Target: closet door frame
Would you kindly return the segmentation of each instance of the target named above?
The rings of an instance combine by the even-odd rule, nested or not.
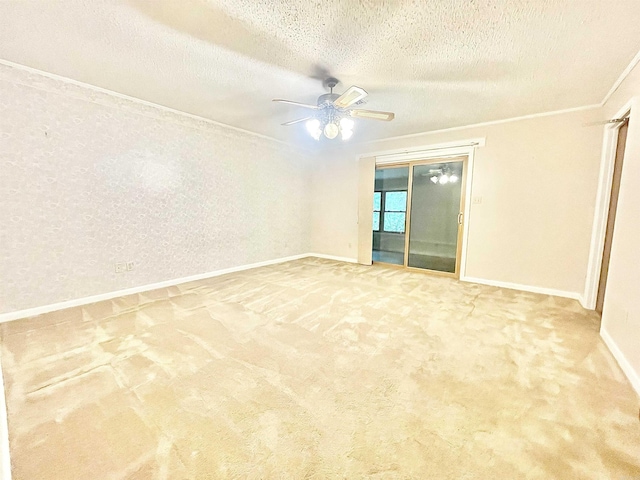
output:
[[[461,155],[455,155],[425,158],[408,161],[402,161],[395,163],[386,163],[380,166],[376,165],[376,169],[407,167],[409,168],[409,175],[407,191],[407,210],[405,220],[405,236],[404,263],[402,266],[398,265],[388,264],[388,265],[405,269],[411,271],[436,275],[459,279],[460,277],[460,267],[462,255],[462,248],[464,232],[467,217],[466,206],[466,196],[468,173],[469,159],[469,155],[463,154]],[[463,162],[463,171],[461,181],[461,190],[459,212],[460,212],[457,238],[455,272],[445,272],[408,266],[410,236],[411,230],[412,189],[413,185],[413,172],[414,166],[444,163],[449,163],[452,162]]]

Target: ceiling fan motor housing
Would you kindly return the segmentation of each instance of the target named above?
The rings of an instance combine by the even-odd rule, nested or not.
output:
[[[336,99],[340,97],[340,94],[329,93],[328,94],[324,94],[318,97],[317,104],[318,106],[322,106],[324,104],[332,104]]]
[[[334,77],[327,77],[323,82],[323,86],[331,90],[336,87],[339,83],[339,80]]]

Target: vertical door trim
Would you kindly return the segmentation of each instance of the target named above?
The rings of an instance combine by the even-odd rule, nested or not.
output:
[[[603,137],[603,142],[595,210],[584,292],[580,300],[583,307],[591,310],[595,309],[604,249],[605,238],[612,184],[619,125],[615,124],[609,124],[604,126]],[[616,113],[615,118],[630,117],[629,124],[629,131],[635,120],[635,114],[640,106],[640,97],[636,96],[630,100]]]
[[[463,172],[461,180],[462,183],[461,188],[461,195],[459,209],[459,213],[462,217],[458,225],[457,246],[456,264],[455,269],[456,277],[460,279],[461,266],[463,254],[462,253],[462,246],[465,230],[469,230],[465,226],[467,221],[466,217],[468,212],[466,205],[467,190],[466,190],[469,166],[469,156],[463,162]]]
[[[467,154],[466,167],[464,174],[464,179],[463,192],[464,198],[462,232],[462,241],[461,245],[462,251],[460,257],[459,274],[458,278],[462,281],[466,281],[467,277],[467,262],[469,238],[471,215],[472,181],[474,170],[474,164],[475,148],[471,148]]]
[[[408,166],[409,172],[407,194],[407,202],[405,220],[405,238],[404,257],[404,261],[403,265],[406,269],[408,267],[409,249],[410,229],[412,201],[413,173],[414,164],[409,162]]]
[[[372,157],[364,157],[359,160],[358,169],[358,200],[357,223],[358,230],[357,245],[357,262],[364,265],[372,265],[372,247],[373,237],[372,233],[373,215],[373,199],[375,188],[375,159]]]
[[[604,304],[604,297],[606,290],[611,254],[617,208],[620,190],[620,184],[626,149],[626,143],[628,136],[628,117],[626,121],[621,122],[618,129],[615,159],[613,167],[612,184],[608,211],[607,212],[607,225],[605,231],[603,255],[597,291],[595,308],[596,312],[602,314],[602,308]],[[625,128],[625,132],[623,136],[623,128]]]

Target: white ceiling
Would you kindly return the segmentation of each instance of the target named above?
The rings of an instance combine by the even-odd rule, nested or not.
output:
[[[230,0],[0,0],[0,58],[12,61],[283,140],[300,141],[307,138],[302,125],[281,128],[280,123],[304,116],[305,110],[270,102],[275,96],[311,103],[323,92],[320,79],[329,73],[342,80],[339,91],[354,83],[369,91],[366,108],[395,111],[396,119],[390,123],[358,120],[353,141],[376,139],[599,103],[640,48],[640,4],[638,0],[455,0],[438,1]]]

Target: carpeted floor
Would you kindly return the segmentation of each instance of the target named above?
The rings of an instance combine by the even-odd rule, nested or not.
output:
[[[471,284],[381,266],[367,267],[316,259],[304,259],[77,308],[2,325],[2,366],[5,377],[14,479],[520,479],[640,479],[640,429],[638,399],[598,335],[598,318],[574,301]]]

